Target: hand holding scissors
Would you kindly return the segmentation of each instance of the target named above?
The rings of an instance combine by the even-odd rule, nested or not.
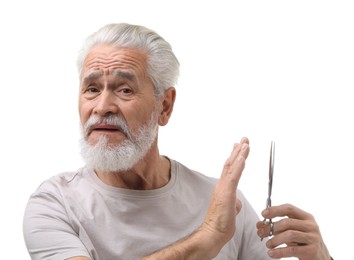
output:
[[[271,198],[274,172],[274,160],[275,146],[274,142],[271,142],[269,169],[268,195],[266,203],[266,208],[262,213],[264,220],[257,223],[258,234],[262,239],[267,236],[272,237],[266,242],[266,246],[269,248],[268,255],[273,258],[279,258],[296,257],[301,260],[328,260],[332,259],[323,240],[318,226],[313,216],[307,212],[290,204],[285,204],[277,206],[272,206]],[[272,218],[276,217],[282,217],[279,221],[273,222]]]

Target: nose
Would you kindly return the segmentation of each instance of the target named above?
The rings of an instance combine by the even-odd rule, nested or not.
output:
[[[96,104],[93,113],[102,116],[105,116],[111,114],[115,114],[119,111],[119,107],[118,105],[114,94],[107,90],[103,90],[99,96],[98,96]]]

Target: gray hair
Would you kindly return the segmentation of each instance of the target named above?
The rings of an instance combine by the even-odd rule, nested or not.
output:
[[[179,72],[179,63],[173,52],[170,44],[154,31],[142,26],[123,23],[117,24],[107,24],[96,32],[91,35],[84,41],[83,46],[79,54],[77,62],[77,65],[80,75],[82,70],[84,60],[89,51],[95,46],[99,44],[109,44],[117,47],[121,47],[138,49],[147,54],[147,59],[148,63],[147,72],[155,87],[155,94],[158,96],[164,93],[165,90],[177,83]]]

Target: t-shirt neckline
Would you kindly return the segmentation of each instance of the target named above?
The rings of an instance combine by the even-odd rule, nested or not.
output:
[[[160,188],[149,190],[137,190],[122,188],[115,187],[107,184],[100,180],[92,168],[85,167],[84,171],[90,178],[95,188],[112,196],[120,196],[145,199],[163,196],[171,191],[175,185],[177,178],[177,166],[175,161],[167,158],[170,162],[170,179],[167,184]]]

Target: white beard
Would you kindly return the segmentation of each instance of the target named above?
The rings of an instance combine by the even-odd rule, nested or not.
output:
[[[81,154],[87,166],[101,172],[120,172],[129,170],[133,168],[147,153],[156,139],[158,130],[157,117],[156,111],[154,111],[151,116],[150,121],[140,127],[135,135],[131,134],[128,125],[119,117],[115,116],[111,116],[108,118],[101,118],[97,116],[91,116],[85,125],[82,129],[82,137],[80,141],[81,150]],[[105,136],[101,136],[95,145],[90,144],[87,139],[87,133],[89,128],[94,124],[101,121],[118,126],[124,133],[127,137],[127,140],[116,146],[112,146],[108,144],[108,138]]]

